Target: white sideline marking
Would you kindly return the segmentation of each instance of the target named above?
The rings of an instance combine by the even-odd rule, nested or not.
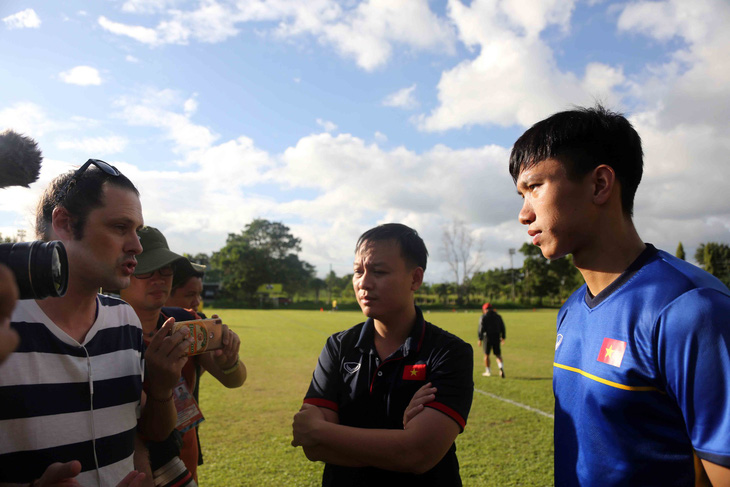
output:
[[[492,393],[487,392],[479,389],[478,388],[474,388],[475,391],[479,393],[501,401],[506,402],[513,405],[552,419],[554,419],[554,415],[515,401],[501,397]]]

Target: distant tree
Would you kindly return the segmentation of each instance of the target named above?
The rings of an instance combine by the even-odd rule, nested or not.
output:
[[[346,299],[356,299],[355,293],[352,281],[353,277],[352,273],[345,275],[339,279],[339,297]]]
[[[730,287],[730,246],[720,243],[710,242],[701,244],[695,254],[695,259],[705,270],[719,279]]]
[[[287,292],[296,292],[314,275],[314,268],[309,264],[300,260],[297,255],[300,250],[300,240],[291,234],[288,227],[279,222],[272,222],[262,219],[255,219],[239,234],[229,234],[224,247],[213,254],[211,261],[214,268],[220,271],[223,291],[232,297],[247,301],[252,301],[257,289],[263,284],[272,283],[281,283]]]
[[[281,273],[279,279],[272,282],[281,282],[283,285],[283,290],[291,295],[304,291],[308,286],[315,273],[315,268],[310,264],[299,259],[297,255],[293,254],[288,254],[281,262]]]
[[[453,273],[457,296],[457,304],[463,304],[464,298],[468,293],[468,283],[476,271],[480,269],[483,247],[483,240],[475,239],[467,225],[462,221],[454,219],[451,225],[445,228],[442,235],[442,251]]]
[[[324,280],[319,278],[313,277],[310,281],[309,287],[314,290],[315,294],[315,302],[319,302],[320,292],[321,290],[326,288],[326,284]]]
[[[525,257],[523,262],[524,278],[524,291],[528,297],[537,297],[541,305],[542,300],[550,294],[551,289],[556,289],[558,284],[554,277],[549,274],[549,261],[543,257],[540,248],[525,242],[519,250]]]
[[[210,266],[210,256],[205,253],[198,253],[193,255],[186,253],[182,254],[190,261],[201,265]]]
[[[444,283],[440,283],[433,285],[433,290],[441,300],[444,305],[447,301],[447,299],[449,292],[449,286]]]
[[[686,256],[684,248],[682,242],[680,241],[676,250],[676,257],[683,260],[686,260]]]
[[[511,280],[512,278],[511,271],[497,268],[482,272],[475,273],[472,279],[472,284],[477,291],[480,292],[491,301],[502,297],[505,293],[505,289],[508,294],[511,290]]]
[[[582,276],[574,266],[571,256],[549,261],[543,257],[539,248],[526,242],[519,250],[525,257],[523,267],[524,276],[521,287],[528,297],[536,297],[542,303],[543,298],[564,299],[582,284]]]
[[[339,295],[339,280],[336,275],[334,271],[331,270],[325,278],[325,282],[327,286],[328,294],[328,300],[331,301],[333,296]]]

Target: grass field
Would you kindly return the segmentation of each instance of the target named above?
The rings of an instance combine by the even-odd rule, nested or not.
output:
[[[248,369],[248,380],[242,388],[229,391],[206,375],[201,382],[200,401],[206,421],[199,427],[205,462],[199,469],[199,482],[203,487],[220,486],[319,486],[323,463],[308,462],[300,448],[290,447],[292,415],[299,409],[324,342],[329,335],[362,321],[362,313],[349,312],[224,310],[219,313],[242,339],[241,356]],[[502,311],[507,331],[507,339],[502,349],[507,378],[483,377],[483,353],[475,344],[479,312],[432,312],[425,315],[427,320],[457,335],[473,345],[475,394],[466,429],[457,439],[457,451],[464,486],[543,486],[552,485],[553,472],[552,419],[534,410],[552,415],[554,403],[551,388],[556,310]],[[208,316],[216,310],[205,309]]]

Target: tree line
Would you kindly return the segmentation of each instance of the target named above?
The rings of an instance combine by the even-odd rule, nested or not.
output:
[[[264,219],[255,219],[240,232],[229,234],[222,249],[209,255],[202,253],[186,256],[195,262],[209,266],[204,282],[220,284],[220,297],[237,305],[258,306],[261,302],[257,292],[265,284],[281,284],[283,292],[290,297],[297,296],[300,301],[327,302],[334,299],[344,303],[356,301],[352,287],[352,274],[338,276],[331,270],[324,279],[316,277],[314,265],[300,259],[301,239],[294,236],[285,224]],[[454,274],[454,281],[434,284],[425,283],[415,296],[421,304],[452,306],[473,306],[488,301],[528,306],[559,305],[574,291],[584,283],[582,277],[573,264],[571,256],[551,261],[544,258],[539,248],[526,242],[518,250],[524,257],[520,268],[495,268],[484,271],[479,270],[482,243],[471,237],[462,223],[456,222],[445,230],[442,251]],[[695,259],[700,266],[730,286],[730,246],[722,243],[709,242],[700,244],[695,253]],[[680,241],[676,253],[679,258],[685,259],[684,249]]]

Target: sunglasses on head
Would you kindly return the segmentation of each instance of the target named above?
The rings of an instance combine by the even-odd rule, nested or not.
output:
[[[174,274],[174,265],[168,265],[155,270],[151,272],[136,274],[133,276],[138,279],[148,279],[152,277],[156,271],[160,276],[164,277],[168,277]]]
[[[67,196],[68,192],[72,185],[76,184],[77,180],[92,164],[108,175],[116,177],[121,174],[115,167],[101,160],[95,159],[89,159],[85,164],[80,167],[66,183],[59,193],[58,195],[57,202],[61,202]]]

